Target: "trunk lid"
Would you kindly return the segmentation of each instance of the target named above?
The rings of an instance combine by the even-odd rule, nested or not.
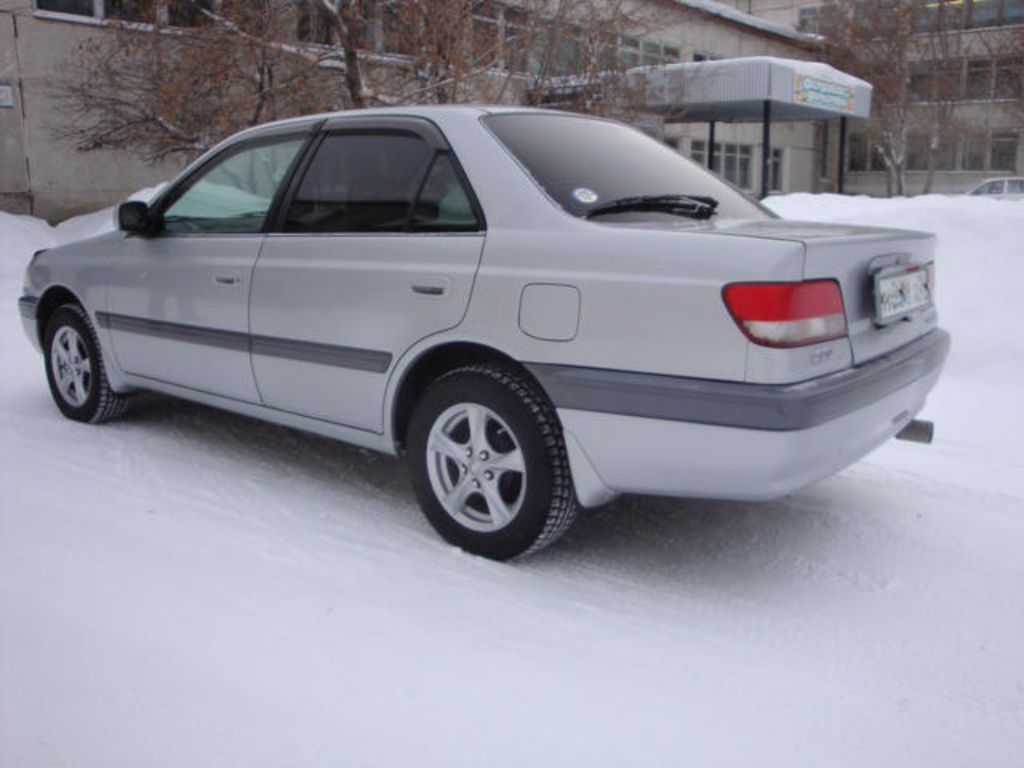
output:
[[[875,227],[775,220],[717,223],[708,229],[718,234],[798,241],[804,246],[804,279],[834,278],[839,281],[843,295],[854,364],[861,364],[902,346],[937,327],[937,314],[934,306],[914,313],[909,318],[879,326],[875,321],[874,276],[878,270],[893,266],[924,266],[934,260],[935,236],[928,233]]]

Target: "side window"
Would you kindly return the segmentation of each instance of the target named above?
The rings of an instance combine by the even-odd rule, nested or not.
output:
[[[287,232],[341,233],[352,232],[405,232],[409,223],[410,208],[433,158],[434,151],[420,138],[411,134],[391,133],[360,134],[343,133],[328,135],[321,144],[295,194],[288,211],[284,227]]]
[[[1007,193],[1012,194],[1024,194],[1024,179],[1011,179],[1007,181]]]
[[[202,171],[164,212],[164,231],[172,233],[243,234],[260,232],[277,189],[307,137],[300,136],[248,145],[215,161],[212,166]]]
[[[1004,183],[1002,180],[996,180],[994,181],[990,181],[980,188],[976,194],[987,195],[997,195],[1003,193]]]
[[[469,196],[456,171],[450,155],[445,153],[437,155],[418,198],[414,211],[411,226],[414,231],[478,231],[481,227]]]

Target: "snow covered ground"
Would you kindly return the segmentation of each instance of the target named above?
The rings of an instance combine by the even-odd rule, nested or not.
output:
[[[467,556],[441,543],[418,512],[399,461],[159,396],[139,399],[124,420],[101,428],[62,420],[49,398],[39,357],[22,336],[15,303],[32,249],[109,225],[109,211],[53,230],[33,220],[0,214],[0,618],[0,766],[19,767],[458,765],[717,766],[1021,766],[1024,749],[1024,350],[1020,313],[1024,308],[1024,203],[938,197],[889,201],[794,194],[770,201],[785,216],[931,229],[940,235],[939,302],[955,343],[948,369],[923,416],[938,423],[933,447],[893,442],[831,480],[773,503],[755,504],[627,498],[583,517],[562,543],[525,562],[506,566]]]

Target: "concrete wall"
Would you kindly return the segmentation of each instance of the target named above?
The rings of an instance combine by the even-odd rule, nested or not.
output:
[[[21,100],[14,17],[8,14],[0,14],[0,96],[13,102],[11,106],[0,106],[0,209],[27,214],[31,208],[30,188],[24,151],[23,126],[23,110]]]
[[[69,57],[78,45],[104,30],[95,24],[54,20],[35,15],[30,0],[0,0],[0,66],[4,67],[0,80],[7,78],[18,82],[21,99],[16,110],[0,110],[0,123],[4,137],[1,147],[3,167],[0,171],[0,205],[5,205],[11,194],[27,191],[27,181],[31,186],[31,213],[52,221],[111,205],[136,190],[169,178],[184,166],[184,160],[153,166],[129,152],[96,151],[80,152],[54,134],[68,119],[65,108],[53,91],[54,80],[70,75],[67,66]],[[13,113],[17,113],[19,134],[12,131],[8,142],[8,123],[12,121]],[[18,171],[8,171],[9,158],[13,167],[25,167],[19,182]],[[8,61],[13,59],[13,67],[8,71]]]

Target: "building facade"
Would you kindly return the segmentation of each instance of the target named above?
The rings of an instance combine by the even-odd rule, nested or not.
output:
[[[939,25],[944,59],[936,60],[928,52],[937,46],[921,45],[921,52],[911,66],[910,83],[912,114],[908,129],[905,178],[908,192],[962,193],[987,178],[1024,174],[1024,0],[890,0],[894,2],[915,2],[918,7],[917,25],[922,39]],[[845,192],[878,195],[888,194],[890,182],[879,146],[879,127],[870,121],[850,126]],[[827,21],[827,4],[798,0],[729,0],[729,4],[739,10],[811,33],[822,32]],[[934,114],[947,106],[950,111],[949,128],[936,137],[930,129]],[[936,90],[928,86],[936,78],[942,78],[941,101],[936,99]],[[835,164],[837,150],[833,135],[826,150]]]
[[[172,27],[196,24],[204,8],[216,8],[217,0],[0,0],[0,208],[44,217],[51,220],[109,205],[135,190],[168,179],[183,167],[185,159],[151,165],[132,152],[97,150],[81,152],[59,136],[61,125],[67,121],[67,110],[52,86],[56,77],[75,76],[66,70],[69,55],[79,46],[110,32],[109,20],[157,20]],[[632,35],[628,29],[618,37],[616,54],[624,66],[648,66],[685,61],[767,55],[785,58],[814,59],[820,54],[816,37],[798,31],[788,19],[762,18],[713,0],[638,0],[646,23]],[[773,129],[769,187],[776,192],[826,190],[834,183],[822,142],[828,130],[810,123],[777,124]],[[717,170],[736,185],[753,193],[761,188],[761,134],[759,125],[719,124],[715,135]],[[709,150],[706,124],[661,125],[640,115],[638,121],[668,144],[699,161],[706,162]],[[481,2],[478,23],[506,29],[516,3]],[[308,40],[317,35],[315,17],[303,11],[297,15],[295,35]],[[371,48],[386,45],[386,30],[366,44]],[[297,0],[299,10],[309,2]]]

